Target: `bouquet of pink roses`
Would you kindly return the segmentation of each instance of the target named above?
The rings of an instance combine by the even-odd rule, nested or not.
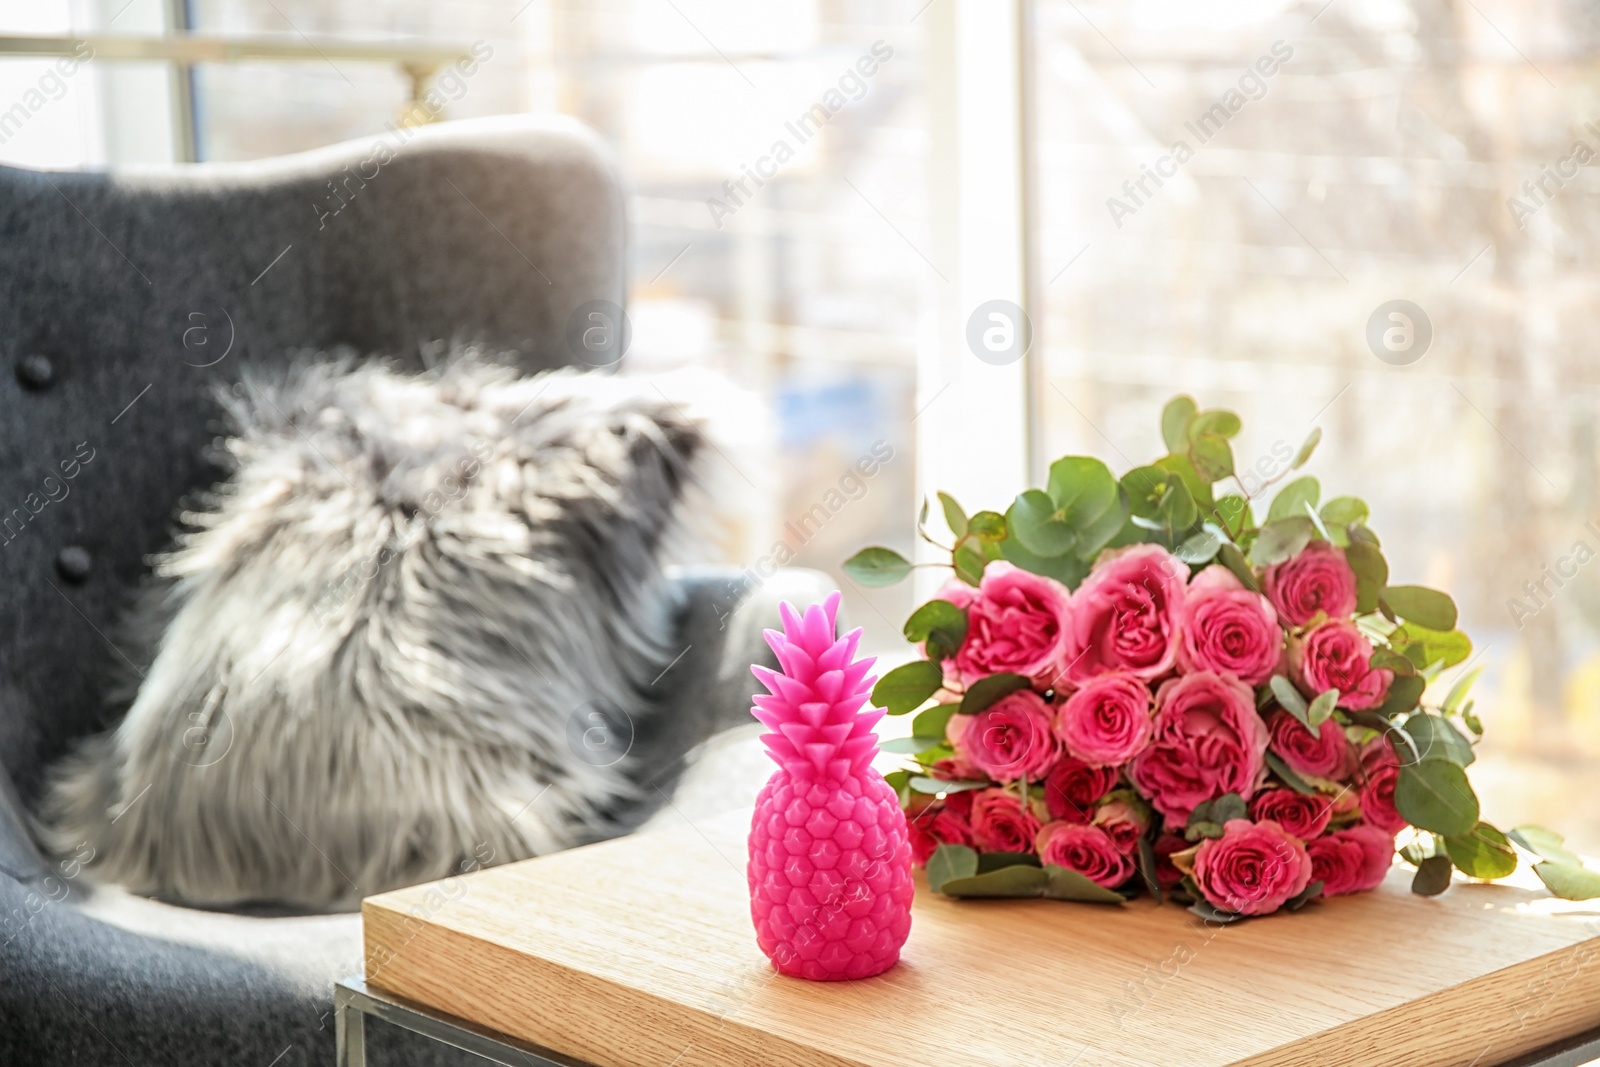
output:
[[[1510,875],[1522,849],[1552,893],[1576,900],[1600,895],[1600,873],[1588,869],[1548,830],[1527,825],[1505,833],[1483,821],[1466,772],[1483,729],[1466,694],[1478,671],[1463,673],[1443,694],[1431,682],[1472,655],[1449,596],[1417,585],[1393,585],[1364,501],[1346,496],[1323,501],[1317,479],[1301,476],[1279,489],[1258,521],[1255,496],[1307,462],[1321,435],[1316,430],[1298,451],[1236,475],[1230,441],[1241,429],[1238,417],[1179,396],[1162,411],[1166,456],[1117,478],[1095,458],[1066,457],[1051,465],[1047,487],[1025,491],[1005,511],[972,514],[941,492],[955,578],[904,625],[922,657],[883,676],[872,697],[892,715],[916,712],[911,737],[884,743],[914,764],[887,776],[907,809],[915,853],[935,890],[954,896],[1032,896],[1117,903],[1143,890],[1188,902],[1203,916],[1225,919],[1296,908],[1310,900],[1372,889],[1385,877],[1397,852],[1415,868],[1414,892],[1442,893],[1456,869],[1472,879]],[[844,564],[862,584],[888,585],[909,575],[913,564],[887,548],[867,548]],[[1218,494],[1226,481],[1243,492]]]

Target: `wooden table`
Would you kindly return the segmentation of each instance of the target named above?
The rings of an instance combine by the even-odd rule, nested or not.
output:
[[[1211,927],[1181,908],[1140,901],[1119,908],[1040,901],[953,901],[919,887],[911,936],[899,965],[883,976],[856,983],[810,983],[777,975],[755,946],[744,876],[746,815],[623,839],[370,898],[363,905],[367,986],[597,1067],[795,1067],[1169,1065],[1485,1067],[1509,1062],[1600,1026],[1600,906],[1556,901],[1529,887],[1460,884],[1432,900],[1409,893],[1409,868],[1397,868],[1377,892],[1316,903],[1295,914]],[[1592,1051],[1539,1061],[1576,1064]]]

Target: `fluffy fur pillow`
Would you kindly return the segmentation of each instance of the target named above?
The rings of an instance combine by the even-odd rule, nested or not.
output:
[[[216,906],[266,900],[319,908],[347,906],[374,892],[608,836],[628,827],[643,777],[624,753],[630,726],[658,713],[653,682],[680,650],[671,647],[672,602],[664,575],[705,475],[706,425],[653,385],[567,371],[520,379],[510,369],[471,361],[418,377],[349,362],[304,366],[278,385],[247,381],[224,398],[235,430],[224,446],[231,478],[193,514],[175,552],[157,562],[161,587],[135,628],[147,638],[136,695],[119,727],[86,743],[57,769],[45,812],[52,844],[65,851],[92,847],[96,876],[154,896]]]

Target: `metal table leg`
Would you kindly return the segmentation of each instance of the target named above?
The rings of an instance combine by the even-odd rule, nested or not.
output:
[[[339,1067],[365,1067],[364,1022],[368,1015],[433,1040],[456,1047],[506,1067],[592,1067],[553,1051],[445,1014],[390,993],[368,987],[362,978],[354,977],[338,982],[335,987],[336,1033]]]

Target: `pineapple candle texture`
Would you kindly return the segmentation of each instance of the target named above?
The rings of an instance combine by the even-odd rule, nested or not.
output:
[[[749,840],[748,884],[758,944],[780,973],[813,980],[859,979],[882,973],[895,963],[909,932],[913,887],[907,826],[896,792],[870,764],[878,750],[874,728],[885,710],[866,706],[874,679],[866,674],[876,660],[855,658],[862,630],[835,639],[840,593],[834,592],[822,606],[812,605],[801,615],[789,604],[780,605],[784,632],[766,631],[766,639],[778,658],[781,669],[751,668],[769,693],[755,696],[752,714],[770,730],[761,738],[779,767],[758,795]]]

